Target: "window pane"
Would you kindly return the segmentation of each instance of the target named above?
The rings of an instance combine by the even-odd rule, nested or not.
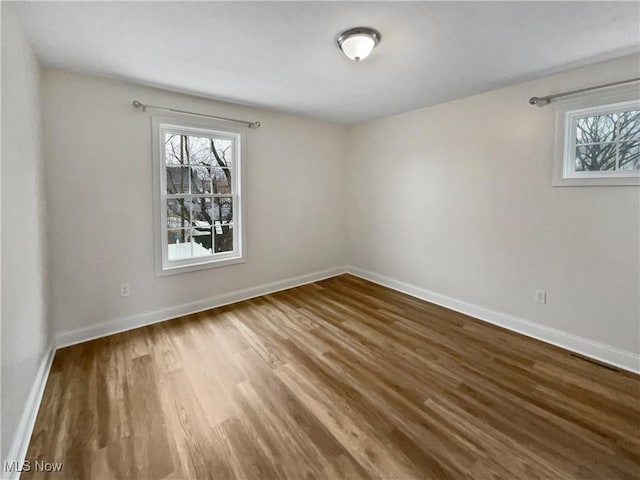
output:
[[[167,234],[168,236],[168,259],[173,260],[182,259],[191,257],[191,234],[189,229],[170,229]]]
[[[200,194],[211,193],[212,188],[211,179],[211,171],[209,167],[198,166],[196,167],[191,167],[191,194]]]
[[[189,167],[184,167],[166,166],[166,177],[167,193],[171,194],[184,193],[189,193]]]
[[[633,142],[621,142],[619,146],[619,151],[620,159],[619,164],[621,170],[629,171],[640,170],[640,141]]]
[[[214,242],[215,246],[215,252],[217,253],[233,251],[233,225],[219,225],[214,227],[214,232],[215,238]]]
[[[190,226],[190,199],[171,199],[167,201],[167,226],[169,229],[182,228],[186,228]]]
[[[231,140],[217,139],[196,136],[167,133],[165,136],[165,164],[170,165],[213,166],[230,167],[232,166],[233,143]]]
[[[193,216],[194,226],[199,227],[209,227],[213,222],[213,213],[212,208],[213,202],[211,198],[198,198],[193,200]]]
[[[188,136],[187,139],[187,143],[190,161],[190,165],[195,166],[211,166],[214,159],[211,148],[211,138]]]
[[[214,221],[218,221],[223,224],[227,223],[231,223],[233,219],[232,202],[232,197],[221,197],[214,199],[213,217]]]
[[[165,134],[165,161],[166,165],[187,165],[188,161],[185,155],[185,151],[184,146],[185,136],[174,134]]]
[[[212,254],[212,247],[213,243],[212,234],[212,230],[210,226],[204,228],[202,227],[197,227],[193,229],[193,239],[194,243],[193,256],[204,256]]]
[[[620,140],[636,139],[640,139],[640,111],[629,111],[619,114],[619,119],[618,119],[620,131]]]
[[[231,187],[231,170],[226,168],[214,167],[212,171],[213,185],[213,193],[223,194],[227,194],[232,192]]]
[[[587,146],[581,146],[576,148],[575,168],[576,172],[585,171],[600,171],[615,170],[616,160],[616,143],[610,143],[608,144],[599,144]]]
[[[232,167],[233,144],[231,140],[219,139],[212,139],[215,147],[215,158],[214,165],[225,167]]]
[[[614,139],[615,129],[615,122],[617,115],[609,115],[595,116],[577,119],[577,144],[604,142],[612,141]]]

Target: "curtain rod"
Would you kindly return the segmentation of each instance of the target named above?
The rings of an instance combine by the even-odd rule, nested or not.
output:
[[[156,110],[187,115],[218,120],[221,121],[246,125],[250,128],[258,128],[262,125],[259,121],[253,122],[235,119],[223,117],[209,115],[174,109],[152,105],[144,104],[137,100],[133,100],[132,104],[134,108],[140,109],[144,112],[148,109]]]
[[[600,89],[631,83],[638,82],[640,81],[640,78],[634,78],[630,79],[595,86],[561,93],[540,97],[531,97],[529,100],[529,104],[533,105],[542,106],[549,104],[551,100],[567,96],[590,91]]]

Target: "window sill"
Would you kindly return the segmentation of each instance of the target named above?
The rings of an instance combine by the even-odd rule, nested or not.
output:
[[[553,187],[569,187],[592,186],[640,186],[640,177],[634,176],[629,176],[627,177],[584,177],[562,178],[554,178],[553,183]]]
[[[185,265],[164,266],[160,269],[156,271],[156,276],[166,276],[179,274],[222,267],[244,263],[246,263],[245,257],[239,256],[220,260],[210,260],[197,263],[192,263]]]

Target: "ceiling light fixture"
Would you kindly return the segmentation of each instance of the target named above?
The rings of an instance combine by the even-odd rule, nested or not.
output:
[[[337,43],[339,47],[347,57],[357,62],[369,56],[375,46],[380,42],[381,36],[377,30],[367,27],[357,27],[345,31],[338,36]]]

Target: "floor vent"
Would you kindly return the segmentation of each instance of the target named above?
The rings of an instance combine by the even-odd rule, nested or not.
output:
[[[574,353],[570,353],[570,355],[576,358],[596,365],[609,370],[616,372],[620,372],[621,371],[617,368],[612,366],[598,361],[590,358],[579,355]]]

